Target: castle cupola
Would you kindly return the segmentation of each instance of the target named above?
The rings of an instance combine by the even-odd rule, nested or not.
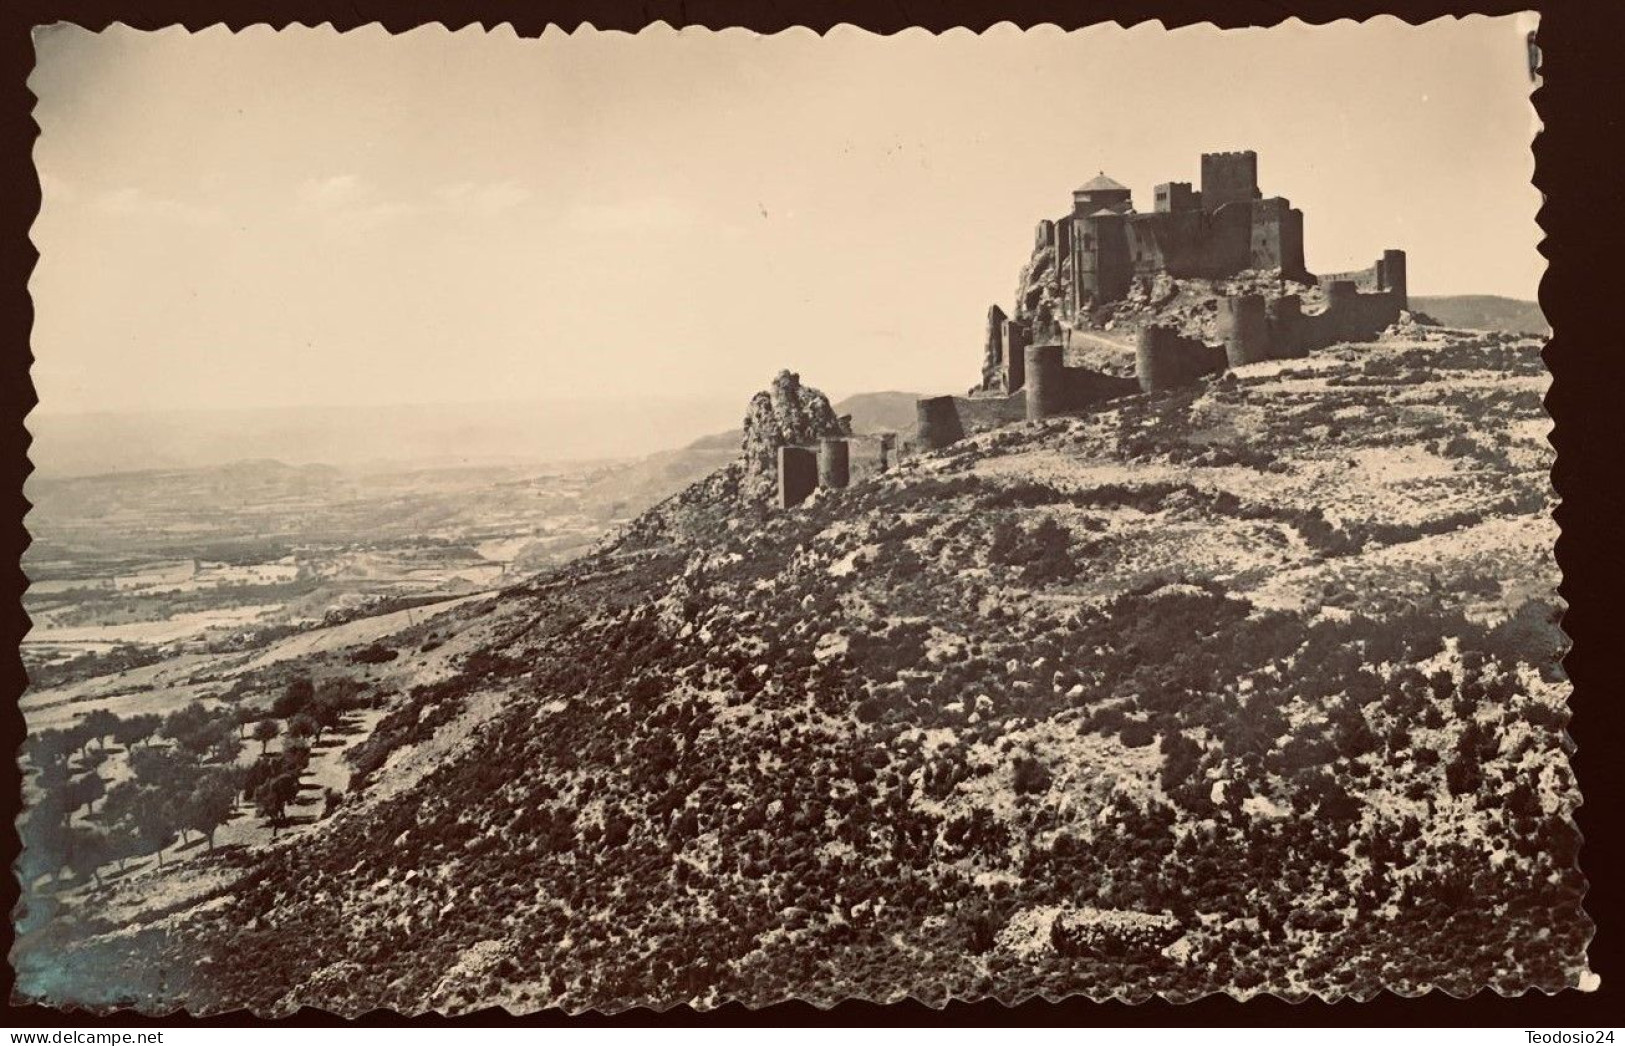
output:
[[[1126,213],[1132,210],[1132,194],[1130,189],[1106,175],[1103,171],[1074,191],[1074,217],[1090,216],[1103,208],[1117,213]]]

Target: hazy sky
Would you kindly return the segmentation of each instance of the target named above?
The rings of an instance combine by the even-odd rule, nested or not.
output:
[[[1010,302],[1037,220],[1067,210],[1072,188],[1102,169],[1131,187],[1142,210],[1158,180],[1198,181],[1201,151],[1257,149],[1262,189],[1304,209],[1308,266],[1325,272],[1365,266],[1389,245],[1409,250],[1412,293],[1535,294],[1540,272],[1523,22],[1479,17],[1412,27],[1395,20],[1224,32],[1155,27],[870,36],[656,30],[519,39],[510,32],[268,30],[93,34],[63,26],[38,35],[36,159],[46,198],[37,224],[35,379],[44,411],[670,396],[745,397],[785,366],[829,392],[960,390],[977,380],[985,309]]]

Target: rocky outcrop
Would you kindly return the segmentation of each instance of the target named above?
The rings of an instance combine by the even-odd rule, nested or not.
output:
[[[827,397],[819,390],[802,385],[798,374],[783,369],[773,380],[769,388],[756,394],[750,402],[743,424],[741,498],[750,502],[768,501],[775,495],[778,448],[788,445],[815,446],[821,438],[849,435],[848,426],[835,413]]]
[[[984,357],[982,367],[982,388],[994,388],[1002,382],[1004,363],[1002,350],[1004,331],[1007,316],[999,305],[995,304],[989,307],[984,342]]]
[[[1061,288],[1070,271],[1070,266],[1058,254],[1054,245],[1040,242],[1019,274],[1015,308],[1012,318],[1025,322],[1035,322],[1041,314],[1054,314],[1060,311],[1062,300]]]

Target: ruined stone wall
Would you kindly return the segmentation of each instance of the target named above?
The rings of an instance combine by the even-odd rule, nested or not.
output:
[[[948,446],[971,434],[1003,427],[1028,419],[1029,389],[1005,396],[937,397],[919,400],[918,405],[919,428],[911,442],[916,450],[932,450]],[[1053,413],[1067,413],[1138,391],[1135,381],[1086,369],[1062,366],[1053,372],[1049,386]]]
[[[1066,286],[1072,272],[1072,256],[1074,236],[1074,222],[1069,216],[1055,222],[1055,240],[1054,255],[1056,262],[1054,268],[1055,292],[1057,299],[1064,300]]]
[[[1163,272],[1176,278],[1222,279],[1248,269],[1281,269],[1289,278],[1308,279],[1304,266],[1302,214],[1281,197],[1268,200],[1228,204],[1214,211],[1191,209],[1135,215],[1124,220],[1123,249],[1132,275],[1151,277]],[[1092,273],[1106,265],[1102,260],[1088,260],[1082,268],[1084,279],[1078,298],[1093,296],[1096,301],[1115,300],[1110,292],[1121,286],[1126,294],[1127,280],[1113,282]]]
[[[1361,293],[1353,281],[1334,281],[1327,283],[1327,305],[1321,313],[1304,314],[1300,297],[1291,294],[1267,301],[1252,295],[1235,296],[1221,303],[1218,328],[1223,337],[1229,366],[1241,366],[1267,359],[1296,358],[1337,343],[1369,341],[1397,320],[1402,305],[1398,296],[1390,292]]]
[[[838,438],[826,438],[821,440],[818,449],[818,483],[821,488],[832,489],[839,489],[847,487],[850,481],[850,448],[847,440]]]
[[[784,446],[810,446],[823,437],[846,435],[846,427],[835,414],[826,396],[817,389],[802,385],[798,374],[783,369],[773,380],[768,388],[752,397],[743,422],[741,496],[746,501],[768,501],[777,495],[778,449]]]
[[[967,398],[954,396],[953,402],[963,433],[967,434],[1004,426],[1024,419],[1026,397],[1023,391],[1008,396]]]
[[[1307,354],[1302,301],[1298,295],[1284,295],[1266,302],[1266,313],[1271,357],[1277,358],[1293,358]]]
[[[1182,336],[1175,328],[1153,324],[1141,330],[1137,344],[1136,375],[1140,389],[1146,393],[1190,385],[1204,376],[1222,371],[1226,365],[1225,348]]]
[[[1403,250],[1387,249],[1377,264],[1378,276],[1385,290],[1398,299],[1401,307],[1408,309],[1408,295],[1407,256]]]
[[[796,446],[781,446],[777,448],[776,487],[778,508],[785,509],[801,504],[817,488],[818,476],[817,455],[812,449]]]
[[[1060,400],[1066,412],[1080,410],[1102,402],[1138,392],[1138,385],[1134,379],[1120,377],[1081,367],[1062,367],[1060,374]]]
[[[1323,289],[1337,283],[1352,283],[1358,292],[1369,294],[1386,293],[1395,296],[1399,301],[1400,309],[1408,306],[1407,260],[1404,250],[1390,249],[1371,266],[1361,270],[1320,275],[1317,280]]]
[[[1215,279],[1232,275],[1250,267],[1253,205],[1236,203],[1208,212],[1208,230],[1202,245],[1200,271],[1190,274]]]
[[[1375,337],[1398,319],[1403,304],[1397,296],[1389,292],[1360,293],[1356,284],[1348,281],[1337,281],[1327,285],[1327,307],[1322,313],[1302,316],[1299,326],[1300,332],[1295,345],[1282,347],[1277,351],[1282,355],[1299,355],[1337,343],[1366,341]]]
[[[1026,419],[1039,420],[1064,411],[1062,347],[1058,344],[1029,345],[1025,350],[1026,376]]]
[[[1377,264],[1365,269],[1319,275],[1316,280],[1323,289],[1335,283],[1352,283],[1358,291],[1368,293],[1382,290]]]
[[[1125,236],[1133,275],[1150,277],[1164,272],[1176,278],[1219,279],[1251,267],[1253,231],[1251,207],[1246,205],[1230,205],[1216,212],[1193,210],[1137,215],[1128,219]]]
[[[1200,276],[1208,261],[1205,255],[1210,223],[1208,216],[1197,209],[1135,216],[1129,223],[1128,231],[1129,247],[1136,273],[1142,275],[1164,270],[1177,277]]]

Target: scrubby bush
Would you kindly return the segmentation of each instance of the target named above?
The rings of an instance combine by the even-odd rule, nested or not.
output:
[[[1001,565],[1019,567],[1021,579],[1026,583],[1039,586],[1052,582],[1070,580],[1078,571],[1071,552],[1071,534],[1052,517],[1046,517],[1030,528],[1022,528],[1009,520],[1000,520],[994,527],[990,535],[987,555],[990,561]]]
[[[350,662],[354,664],[374,665],[387,663],[396,659],[399,655],[398,651],[379,642],[375,642],[354,651],[349,655]]]
[[[1013,788],[1018,795],[1042,794],[1048,791],[1052,782],[1052,777],[1046,765],[1038,759],[1028,756],[1024,756],[1016,758],[1012,764],[1013,780]]]

